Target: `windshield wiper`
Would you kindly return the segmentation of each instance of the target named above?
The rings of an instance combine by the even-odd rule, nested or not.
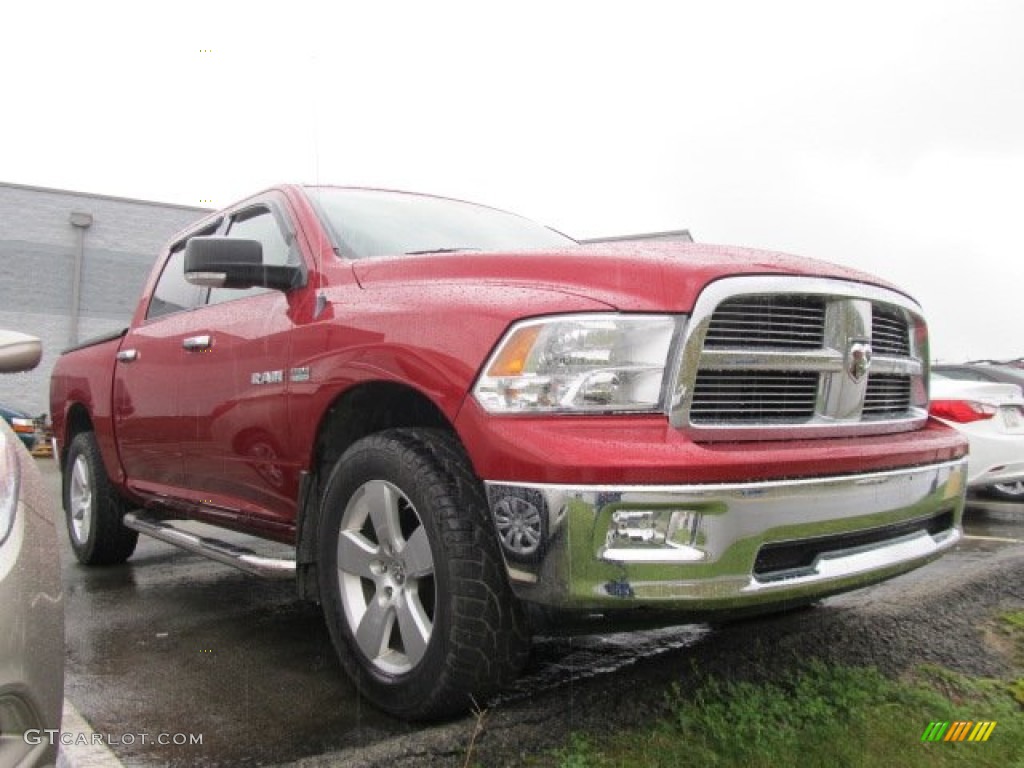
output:
[[[451,253],[465,251],[475,251],[481,249],[474,247],[459,247],[457,248],[444,248],[420,250],[404,252],[406,253],[403,255],[415,255],[434,254]]]

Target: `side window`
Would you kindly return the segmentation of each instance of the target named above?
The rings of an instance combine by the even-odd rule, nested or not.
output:
[[[263,248],[263,261],[265,265],[275,265],[280,266],[297,263],[274,215],[268,209],[258,208],[246,211],[233,218],[228,229],[227,236],[261,241]]]
[[[187,282],[184,275],[184,257],[185,243],[183,242],[174,247],[164,267],[156,286],[148,308],[146,318],[152,319],[193,308],[199,305],[202,300],[203,289]]]
[[[228,237],[256,240],[262,243],[263,259],[264,265],[281,266],[298,263],[298,255],[289,245],[282,232],[274,215],[266,208],[261,207],[244,211],[232,217],[227,233]],[[243,290],[219,288],[210,289],[208,304],[215,304],[269,291],[261,286]]]
[[[147,310],[146,319],[152,319],[201,306],[204,299],[205,289],[187,282],[184,276],[184,253],[187,239],[173,245],[169,256],[155,288]],[[213,235],[218,229],[223,219],[218,220],[199,231],[193,233],[188,237]]]

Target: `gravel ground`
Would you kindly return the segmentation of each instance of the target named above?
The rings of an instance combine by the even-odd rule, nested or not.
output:
[[[725,680],[759,680],[784,677],[810,659],[853,666],[875,666],[888,675],[897,675],[922,663],[937,664],[969,675],[1006,676],[1015,672],[1009,653],[990,630],[995,615],[1005,610],[1024,609],[1024,547],[1016,546],[982,553],[952,571],[938,563],[887,583],[825,601],[814,608],[710,629],[696,626],[689,630],[691,640],[611,672],[579,679],[569,665],[562,680],[541,693],[497,703],[488,710],[474,744],[473,762],[491,766],[520,766],[526,758],[566,744],[571,731],[601,733],[613,728],[636,726],[662,714],[664,695],[672,683],[693,687],[698,674],[711,674]],[[398,768],[463,766],[476,721],[468,719],[426,728],[367,747],[298,761],[291,768],[310,768],[333,765]],[[578,644],[584,653],[590,638],[558,641]]]

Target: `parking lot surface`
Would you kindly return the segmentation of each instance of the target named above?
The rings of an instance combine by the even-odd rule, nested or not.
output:
[[[338,664],[318,607],[298,600],[291,582],[267,582],[143,536],[128,565],[86,569],[76,563],[65,536],[62,552],[67,626],[66,697],[72,716],[64,726],[98,734],[102,749],[69,747],[62,758],[65,765],[199,766],[327,765],[339,760],[349,765],[460,764],[473,730],[473,718],[432,727],[414,726],[383,715],[362,702]],[[725,660],[728,647],[745,648],[756,633],[759,645],[774,637],[842,631],[854,639],[867,614],[921,598],[922,593],[970,581],[972,574],[1015,556],[1024,563],[1024,509],[1014,504],[973,501],[965,521],[968,535],[957,550],[937,562],[887,584],[825,601],[823,606],[797,616],[716,628],[694,624],[653,631],[536,640],[530,665],[516,685],[490,706],[487,749],[520,756],[567,737],[571,729],[620,713],[624,722],[642,716],[652,680],[666,684],[701,660],[710,668]],[[53,460],[38,460],[56,499],[60,481]],[[929,614],[921,614],[921,632],[931,632]],[[524,728],[539,731],[533,741]]]

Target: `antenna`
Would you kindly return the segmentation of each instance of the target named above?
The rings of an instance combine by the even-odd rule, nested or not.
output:
[[[310,81],[315,83],[312,96],[313,108],[313,139],[314,161],[314,191],[317,201],[317,209],[321,208],[320,201],[319,130],[319,99],[321,91],[319,78],[320,70],[316,53],[312,52],[311,59],[313,72]],[[317,274],[316,301],[313,318],[318,319],[325,309],[328,301],[324,292],[323,257],[323,222],[318,222],[316,250],[316,268]]]

